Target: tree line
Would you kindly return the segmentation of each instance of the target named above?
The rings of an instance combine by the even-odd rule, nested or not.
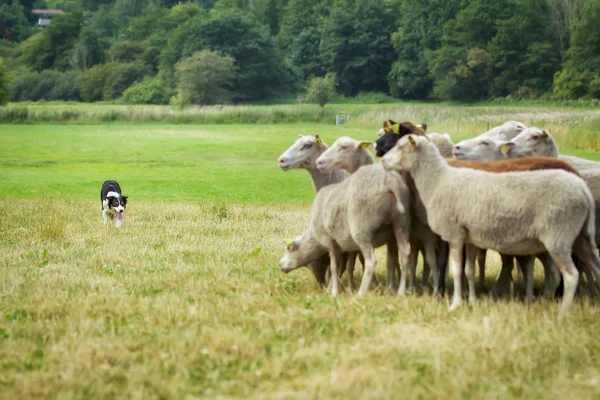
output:
[[[122,98],[123,102],[150,104],[210,104],[230,102],[257,102],[302,94],[312,78],[333,77],[338,95],[354,96],[362,92],[378,92],[404,99],[431,99],[469,102],[501,97],[561,99],[600,98],[600,0],[200,0],[185,2],[169,0],[0,0],[0,96],[14,101],[37,100],[72,100],[89,102]],[[54,17],[45,29],[36,27],[32,8],[63,9],[64,13]]]

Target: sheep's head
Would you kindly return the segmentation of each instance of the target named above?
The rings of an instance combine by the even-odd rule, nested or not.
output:
[[[278,166],[284,171],[297,168],[301,168],[309,170],[313,170],[315,168],[316,160],[327,147],[318,134],[314,136],[304,136],[300,135],[293,145],[284,152],[278,159]]]
[[[375,148],[377,157],[381,157],[385,154],[397,143],[400,138],[409,134],[424,135],[427,127],[427,124],[415,125],[410,122],[397,123],[391,120],[389,120],[384,122],[383,126],[378,133],[384,132],[375,143]]]
[[[480,136],[475,138],[466,140],[458,143],[453,147],[452,153],[455,159],[485,161],[494,161],[506,159],[507,155],[502,151],[503,145],[507,142],[499,141],[484,136]]]
[[[337,169],[344,169],[349,171],[352,167],[353,162],[358,152],[365,151],[372,142],[359,141],[345,136],[337,139],[332,146],[322,153],[316,161],[316,165],[318,169],[322,173]]]
[[[512,147],[506,152],[508,158],[517,158],[535,156],[542,156],[557,157],[558,153],[556,144],[551,136],[545,131],[539,128],[531,127],[526,129],[517,136],[511,140]]]
[[[435,146],[426,136],[409,134],[397,141],[396,145],[385,154],[381,159],[381,164],[386,170],[409,171],[411,170],[417,161],[420,153],[431,151],[439,152]]]
[[[286,250],[279,263],[282,272],[287,273],[298,268],[305,266],[327,254],[327,249],[322,246],[306,232],[304,235],[296,237],[292,239],[284,239],[283,242],[286,246]]]

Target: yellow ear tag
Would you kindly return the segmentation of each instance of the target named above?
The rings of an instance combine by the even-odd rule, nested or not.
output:
[[[416,147],[416,143],[413,137],[412,136],[408,136],[408,139],[410,143],[413,147]]]
[[[399,134],[400,132],[400,126],[399,124],[396,124],[392,125],[392,130],[394,134]]]
[[[366,149],[368,147],[368,143],[361,143],[360,146],[362,149]]]
[[[319,138],[317,134],[316,140],[317,146],[319,146],[320,147],[323,143],[320,137]]]
[[[384,132],[389,133],[391,130],[388,126],[384,126]]]
[[[287,238],[283,240],[285,241],[284,242],[289,249],[291,247],[293,243],[293,239]]]
[[[501,152],[505,154],[507,154],[511,148],[511,146],[507,144],[503,144],[501,147]]]

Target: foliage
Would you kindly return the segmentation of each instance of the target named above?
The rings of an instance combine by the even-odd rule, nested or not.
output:
[[[10,98],[10,95],[8,85],[12,78],[9,72],[7,67],[5,66],[4,61],[2,57],[0,57],[0,107],[6,104]]]
[[[32,30],[29,21],[27,20],[25,8],[17,1],[2,1],[0,4],[0,39],[4,39],[17,42],[22,41],[27,38]]]
[[[123,93],[123,101],[128,104],[168,104],[170,96],[171,90],[165,83],[164,81],[159,78],[146,77],[145,79],[140,82],[136,82],[125,90]]]
[[[363,92],[377,92],[399,98],[470,101],[499,97],[576,99],[597,97],[600,59],[600,3],[596,0],[337,0],[203,0],[181,2],[174,0],[2,0],[0,4],[0,36],[17,45],[6,54],[7,45],[0,45],[0,54],[11,71],[33,70],[86,71],[103,63],[144,64],[144,74],[153,77],[171,95],[176,85],[175,64],[198,51],[209,50],[234,58],[236,68],[231,89],[234,102],[264,102],[279,98],[293,98],[310,77],[336,73],[339,93],[347,97]],[[54,17],[47,28],[40,29],[29,10],[35,7],[61,8],[65,13]],[[149,81],[135,88],[136,97],[164,101],[164,96],[146,96],[159,86]],[[117,96],[115,91],[102,88],[100,98]],[[130,79],[125,77],[119,87]]]
[[[64,72],[53,70],[45,70],[41,72],[33,71],[26,71],[18,74],[10,85],[11,101],[34,101],[43,100],[54,101],[58,100],[67,101],[77,101],[81,100],[78,87],[76,83],[79,73],[75,71]]]
[[[176,103],[207,105],[221,103],[227,103],[231,101],[232,94],[230,89],[235,75],[234,58],[227,56],[221,56],[216,51],[204,50],[195,53],[176,64],[176,73],[178,97],[179,101]]]
[[[58,15],[52,19],[52,23],[45,29],[41,32],[36,34],[24,42],[21,62],[38,71],[53,68],[63,70],[69,68],[69,54],[75,43],[79,35],[83,21],[83,16],[81,12],[72,12]]]
[[[337,83],[336,76],[334,73],[329,73],[324,77],[315,77],[310,80],[307,90],[306,96],[306,100],[312,103],[318,104],[322,108],[335,96]]]
[[[120,97],[127,88],[137,81],[141,81],[148,72],[148,67],[138,62],[132,63],[109,63],[96,66],[80,75],[77,82],[77,86],[79,89],[83,100],[89,102],[114,99]]]

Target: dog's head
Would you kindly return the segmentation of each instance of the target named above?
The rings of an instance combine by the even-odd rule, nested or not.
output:
[[[127,205],[127,201],[128,197],[120,195],[118,196],[107,196],[106,200],[108,204],[110,210],[114,210],[117,216],[117,219],[122,220],[123,218],[123,214]]]

